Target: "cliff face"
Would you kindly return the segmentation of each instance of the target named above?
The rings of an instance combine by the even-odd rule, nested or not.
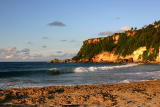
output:
[[[116,55],[115,52],[106,52],[108,51],[102,52],[96,55],[89,60],[90,59],[84,58],[77,61],[80,62],[86,62],[101,63],[110,62],[110,63],[114,62],[112,63],[118,63],[116,62],[120,63],[133,62],[138,63],[138,62],[153,63],[160,63],[160,51],[159,49],[159,53],[156,59],[154,60],[156,61],[143,61],[143,57],[141,56],[143,56],[143,52],[147,50],[146,47],[141,47],[136,50],[130,55],[125,56],[125,57],[120,55]]]
[[[103,38],[99,38],[89,39],[83,42],[86,43],[91,44],[92,43],[101,42],[99,41],[104,40],[104,36]]]
[[[118,63],[116,62],[120,63],[133,62],[138,63],[138,62],[153,63],[160,63],[160,49],[159,52],[155,60],[153,61],[148,61],[150,60],[143,61],[143,55],[144,51],[148,50],[145,48],[147,47],[141,47],[136,50],[130,55],[125,56],[125,57],[121,55],[116,55],[115,52],[116,51],[110,52],[105,51],[98,54],[92,57],[91,59],[85,58],[80,59],[75,62],[86,62],[101,63],[110,62],[110,63],[114,62],[112,63]],[[152,49],[149,50],[152,51]],[[90,43],[92,43],[91,41]]]
[[[116,53],[108,52],[103,52],[97,55],[96,55],[92,58],[92,62],[119,62],[124,60],[125,61],[126,59],[126,62],[143,62],[142,58],[138,56],[142,56],[144,51],[146,50],[146,47],[142,47],[138,49],[133,52],[133,54],[125,56],[125,57],[114,54]],[[157,60],[158,62],[158,59]]]
[[[160,63],[160,21],[157,22],[154,22],[154,24],[151,24],[142,28],[138,30],[133,28],[130,30],[123,33],[118,33],[114,34],[111,36],[101,38],[89,39],[83,42],[83,45],[77,55],[72,59],[78,62],[124,62],[139,62],[156,63]]]

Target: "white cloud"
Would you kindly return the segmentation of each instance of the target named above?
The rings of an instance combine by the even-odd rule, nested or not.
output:
[[[26,48],[25,48],[21,50],[17,50],[17,48],[15,47],[11,47],[13,48],[6,48],[0,49],[0,62],[2,60],[3,61],[7,61],[18,60],[22,60],[27,59],[25,58],[30,56],[30,49]]]
[[[109,35],[112,35],[116,32],[110,31],[104,31],[106,32],[101,32],[97,34],[101,36]]]
[[[13,57],[13,55],[9,55],[11,56],[5,56],[6,59],[9,59]]]
[[[69,53],[65,53],[61,54],[57,53],[51,55],[45,56],[47,55],[42,55],[41,53],[37,54],[31,54],[31,50],[27,48],[26,48],[19,50],[15,47],[11,47],[13,48],[6,48],[0,49],[0,59],[1,63],[3,61],[48,61],[53,59],[56,58],[62,59],[71,58],[77,54]]]
[[[114,31],[107,31],[98,33],[98,35],[103,36],[107,36],[112,35],[116,33],[122,33],[126,31],[131,30],[131,27],[127,26],[122,27],[120,30]]]
[[[131,30],[131,27],[127,26],[125,26],[121,28],[120,31],[126,31]]]

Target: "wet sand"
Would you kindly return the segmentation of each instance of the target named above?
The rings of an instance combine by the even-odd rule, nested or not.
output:
[[[160,80],[155,80],[153,81],[138,82],[130,83],[113,84],[99,85],[87,85],[67,86],[52,86],[46,87],[26,88],[14,89],[0,90],[0,106],[9,106],[11,105],[24,106],[24,105],[29,107],[36,106],[43,106],[62,107],[60,106],[69,107],[80,107],[78,106],[86,107],[86,105],[90,107],[105,106],[126,107],[159,107],[160,105]]]

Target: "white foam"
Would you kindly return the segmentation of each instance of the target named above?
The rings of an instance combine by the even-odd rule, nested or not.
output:
[[[118,83],[125,83],[138,82],[148,81],[150,80],[135,80],[125,79],[127,80],[123,80]]]
[[[127,73],[127,75],[137,75],[148,76],[152,76],[150,75],[160,77],[160,71],[153,71],[151,72],[141,72],[131,73]]]
[[[130,83],[130,80],[124,80],[120,82],[118,83]]]
[[[134,63],[132,64],[121,65],[113,66],[108,66],[94,67],[78,67],[74,69],[74,72],[87,72],[91,71],[91,72],[100,70],[103,71],[113,69],[126,68],[136,66],[140,64],[136,64]]]
[[[78,67],[74,69],[74,72],[88,72],[87,68],[82,67]]]
[[[51,68],[47,70],[52,71],[57,70],[57,68],[56,68]]]

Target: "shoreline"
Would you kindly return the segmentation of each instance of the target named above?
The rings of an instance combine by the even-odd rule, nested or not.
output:
[[[81,105],[86,105],[90,106],[92,105],[113,106],[151,106],[158,107],[160,104],[160,80],[151,80],[149,81],[134,82],[128,83],[109,84],[91,85],[83,85],[63,86],[50,86],[42,87],[26,88],[22,88],[10,89],[0,90],[0,104],[1,106],[10,105],[36,105],[40,106],[43,105],[52,106],[77,105],[77,107]]]
[[[53,60],[52,60],[45,62],[49,64],[54,63],[94,63],[92,64],[96,63],[100,64],[103,63],[101,64],[109,63],[122,64],[134,63],[138,63],[149,64],[160,64],[160,62],[152,61],[138,61],[134,62],[136,61],[130,62],[123,62],[117,61],[109,62],[111,61],[106,61],[102,62],[104,61],[100,62],[86,61],[78,61],[70,59],[65,59],[61,60],[59,59],[55,59]]]

